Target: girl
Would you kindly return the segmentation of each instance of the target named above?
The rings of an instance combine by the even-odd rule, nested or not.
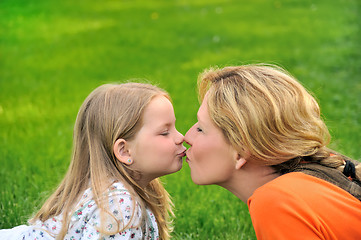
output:
[[[22,225],[12,229],[0,231],[0,239],[138,239],[169,239],[171,229],[169,216],[172,212],[172,204],[167,192],[159,181],[158,177],[178,171],[182,166],[182,158],[185,154],[185,149],[183,145],[183,136],[176,130],[174,111],[168,94],[163,90],[152,85],[139,83],[127,83],[125,84],[109,84],[103,85],[94,90],[86,99],[79,110],[74,129],[74,138],[72,160],[66,175],[56,190],[31,220],[29,226]]]
[[[198,112],[198,122],[186,133],[185,140],[190,146],[187,152],[187,161],[190,167],[192,180],[197,184],[217,184],[227,189],[248,205],[257,239],[344,239],[361,239],[361,164],[337,153],[325,147],[329,140],[329,132],[321,119],[319,107],[314,98],[292,77],[280,68],[261,65],[248,65],[207,71],[199,77],[199,95],[202,102]]]

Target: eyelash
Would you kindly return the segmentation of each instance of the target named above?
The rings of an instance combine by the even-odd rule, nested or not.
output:
[[[202,132],[203,130],[201,128],[197,127],[197,132]]]
[[[167,131],[162,133],[159,135],[165,136],[169,135],[169,131]]]

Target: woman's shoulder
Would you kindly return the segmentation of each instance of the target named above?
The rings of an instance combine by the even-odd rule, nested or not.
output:
[[[297,235],[297,232],[308,239],[313,239],[318,237],[311,235],[317,233],[321,234],[335,232],[341,232],[336,229],[346,229],[353,232],[359,232],[358,228],[351,226],[360,223],[361,210],[361,202],[346,191],[322,179],[299,172],[293,172],[282,175],[258,188],[248,200],[248,204],[249,210],[256,233],[266,236],[271,236],[275,239],[288,239],[293,238],[288,233]],[[347,219],[351,223],[345,224],[341,219]],[[306,232],[311,237],[306,237]],[[289,231],[284,231],[281,229],[288,229]],[[280,235],[284,237],[275,237]]]
[[[282,175],[278,177],[258,188],[255,192],[255,194],[269,194],[269,192],[279,191],[283,193],[291,192],[292,194],[310,192],[316,189],[320,189],[320,185],[324,188],[333,188],[334,186],[330,183],[326,181],[321,179],[304,173],[298,172],[287,173]]]
[[[278,177],[255,190],[252,196],[247,201],[252,220],[258,225],[266,224],[271,224],[276,222],[279,224],[284,222],[284,219],[292,219],[297,218],[298,215],[304,215],[305,212],[311,211],[310,202],[307,196],[310,195],[315,195],[312,189],[317,183],[317,179],[312,179],[315,178],[302,173],[288,173]],[[284,217],[286,216],[294,216],[292,217]]]
[[[263,185],[256,189],[252,195],[248,200],[248,205],[257,203],[258,204],[267,204],[271,203],[267,201],[274,202],[275,199],[285,198],[289,195],[296,196],[297,192],[301,191],[300,186],[303,188],[308,180],[306,174],[300,173],[288,173],[283,175],[282,175]]]
[[[337,201],[337,199],[348,199],[348,201],[352,201],[356,199],[347,192],[333,184],[330,183],[322,179],[300,172],[292,172],[280,176],[258,188],[248,200],[248,205],[261,205],[268,206],[266,205],[277,206],[277,203],[284,205],[287,203],[294,204],[301,204],[313,205],[318,203],[316,202],[323,202],[327,201],[330,202]]]
[[[315,194],[322,193],[322,191],[329,191],[336,192],[342,195],[346,194],[351,196],[350,194],[341,188],[325,180],[318,177],[314,176],[301,172],[292,172],[283,175],[266,184],[259,189],[263,191],[271,190],[275,190],[277,189],[283,192],[291,191],[294,195],[296,193],[303,194],[307,194],[311,192]]]

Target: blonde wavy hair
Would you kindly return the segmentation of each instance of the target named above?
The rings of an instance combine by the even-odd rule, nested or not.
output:
[[[96,204],[100,209],[104,219],[106,214],[110,214],[107,197],[105,193],[114,180],[122,181],[136,200],[140,202],[144,214],[146,205],[152,210],[156,218],[159,230],[160,239],[169,239],[172,229],[170,217],[173,216],[172,203],[168,194],[159,179],[152,180],[145,188],[140,187],[133,179],[140,174],[131,171],[126,165],[117,160],[113,152],[113,146],[117,139],[121,138],[127,140],[134,138],[142,125],[142,117],[144,110],[153,98],[160,95],[170,98],[167,92],[153,85],[142,83],[125,83],[123,84],[105,84],[95,89],[86,99],[80,109],[75,123],[72,159],[68,170],[64,178],[56,190],[46,201],[29,223],[33,223],[37,220],[43,221],[60,214],[64,216],[62,229],[56,239],[63,239],[67,231],[73,207],[87,188],[91,187]],[[107,232],[103,223],[99,230],[103,234],[116,234]],[[120,227],[118,222],[117,233],[124,230],[129,226]]]
[[[274,65],[258,64],[247,65],[226,67],[221,69],[213,68],[207,70],[200,74],[198,79],[199,101],[203,100],[207,94],[207,102],[210,116],[214,123],[222,130],[225,137],[234,148],[242,155],[250,154],[250,160],[258,164],[272,166],[281,172],[288,172],[305,159],[343,171],[344,162],[340,156],[330,154],[330,150],[325,147],[330,142],[330,134],[324,122],[321,118],[319,106],[314,98],[298,81],[283,69]],[[357,173],[360,180],[360,165],[359,163]]]

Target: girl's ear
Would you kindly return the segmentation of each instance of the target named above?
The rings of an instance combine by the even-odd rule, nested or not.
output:
[[[127,141],[123,139],[117,139],[113,146],[113,152],[116,158],[121,162],[125,164],[131,164],[132,161],[130,161],[131,157],[129,153],[129,151],[127,147]]]

